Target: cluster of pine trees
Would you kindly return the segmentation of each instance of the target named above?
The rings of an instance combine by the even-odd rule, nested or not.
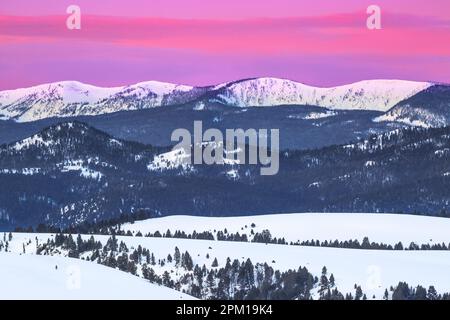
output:
[[[140,209],[133,214],[121,214],[116,218],[106,219],[94,222],[85,221],[79,224],[62,229],[58,227],[41,223],[34,227],[30,226],[25,228],[21,227],[16,227],[14,231],[24,233],[54,233],[77,234],[91,234],[110,235],[114,234],[119,235],[127,235],[119,229],[121,225],[127,223],[132,223],[156,217],[158,213],[151,210],[144,210]]]
[[[13,236],[12,233],[3,233],[3,240],[0,240],[0,252],[4,251],[7,252],[8,252],[9,248],[9,244],[12,240]]]
[[[371,243],[368,237],[365,237],[361,243],[357,240],[341,241],[338,240],[330,241],[309,240],[305,241],[290,242],[290,245],[302,246],[323,247],[341,248],[350,249],[378,250],[394,250],[398,251],[409,250],[450,250],[450,242],[447,246],[445,243],[439,244],[425,244],[419,245],[413,242],[411,242],[409,246],[404,246],[402,242],[399,242],[393,246],[388,244],[372,242]]]
[[[187,252],[182,252],[176,247],[173,253],[162,259],[158,259],[149,250],[139,246],[135,249],[131,249],[114,235],[110,237],[104,246],[92,236],[87,240],[83,240],[79,234],[75,239],[72,235],[58,234],[53,238],[38,246],[37,254],[51,255],[67,253],[71,257],[92,261],[142,277],[152,282],[181,291],[202,299],[219,299],[223,300],[234,299],[311,299],[311,289],[320,281],[308,272],[306,268],[284,272],[275,270],[267,264],[260,264],[254,265],[250,259],[242,263],[237,260],[232,261],[229,257],[224,266],[220,269],[217,258],[213,259],[210,266],[194,264],[191,254]]]
[[[413,287],[409,286],[406,282],[401,282],[394,288],[391,287],[390,291],[392,292],[392,300],[450,300],[450,293],[439,294],[436,290],[434,286],[429,286],[428,290],[421,286]],[[386,290],[384,295],[384,299],[389,299],[389,294],[387,290]]]
[[[336,286],[334,275],[329,273],[326,267],[323,268],[320,278],[314,276],[304,267],[283,272],[274,269],[266,263],[256,265],[249,259],[242,262],[228,258],[222,268],[215,257],[209,266],[195,264],[189,251],[181,252],[176,246],[173,253],[164,258],[158,258],[149,250],[140,246],[136,248],[129,248],[113,234],[104,245],[92,236],[85,241],[79,234],[74,240],[73,235],[57,234],[54,239],[50,239],[45,243],[38,245],[37,253],[50,255],[67,253],[68,256],[91,261],[145,278],[151,282],[166,286],[202,299],[227,300],[306,300],[314,298],[325,300],[364,300],[368,298],[360,286],[355,285],[353,293],[342,294]],[[390,294],[386,288],[383,299],[406,300],[433,300],[450,299],[450,294],[438,294],[433,286],[427,290],[420,286],[413,288],[404,283],[400,283],[396,288],[390,287]]]

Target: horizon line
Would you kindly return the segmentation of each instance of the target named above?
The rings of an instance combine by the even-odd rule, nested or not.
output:
[[[121,85],[103,86],[104,85],[93,84],[89,82],[85,82],[78,80],[62,80],[39,83],[33,85],[8,89],[4,89],[0,88],[0,92],[20,90],[61,83],[78,83],[84,85],[105,89],[124,88],[136,85],[153,82],[163,84],[168,84],[178,86],[183,86],[195,88],[207,88],[236,83],[261,79],[270,79],[287,81],[292,82],[306,86],[322,89],[330,89],[364,82],[387,81],[409,82],[418,83],[427,83],[435,85],[450,85],[450,82],[446,82],[429,80],[413,80],[397,78],[371,78],[329,86],[325,86],[315,85],[285,77],[262,76],[260,77],[247,77],[206,85],[197,85],[165,81],[155,80],[153,79],[134,82]]]

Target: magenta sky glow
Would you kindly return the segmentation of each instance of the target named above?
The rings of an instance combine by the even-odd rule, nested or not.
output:
[[[77,80],[103,86],[121,85],[148,80],[157,80],[196,85],[206,85],[248,77],[267,76],[287,78],[314,85],[331,86],[365,79],[388,78],[450,82],[450,0],[425,1],[421,0],[374,1],[358,0],[263,0],[163,0],[69,0],[2,0],[0,4],[0,90],[9,89],[62,80]],[[366,27],[366,7],[374,2],[382,8],[383,30],[370,31]],[[82,30],[69,31],[65,25],[66,9],[69,4],[78,4],[82,11]]]

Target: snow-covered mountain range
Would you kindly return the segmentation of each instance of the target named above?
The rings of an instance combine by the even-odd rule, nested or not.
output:
[[[364,110],[387,111],[395,106],[400,102],[413,96],[431,87],[433,83],[396,80],[370,80],[332,88],[319,88],[288,80],[273,78],[257,78],[226,83],[215,86],[203,87],[195,87],[152,81],[121,87],[105,88],[97,87],[75,81],[66,81],[40,85],[28,88],[4,91],[0,91],[0,120],[12,119],[19,122],[29,122],[54,117],[70,117],[86,115],[98,115],[124,111],[137,110],[195,102],[199,109],[210,103],[219,103],[236,107],[256,107],[286,105],[311,105],[340,110]]]

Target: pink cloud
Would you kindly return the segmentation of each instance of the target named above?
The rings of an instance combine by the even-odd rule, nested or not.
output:
[[[435,19],[428,19],[428,24],[423,25],[412,19],[408,20],[402,16],[392,15],[387,18],[383,30],[371,31],[365,27],[365,16],[357,13],[312,17],[233,20],[191,20],[148,18],[131,18],[83,16],[82,30],[72,31],[65,28],[65,16],[31,17],[0,17],[0,34],[8,41],[18,41],[25,38],[29,41],[47,41],[63,40],[114,43],[118,45],[141,46],[156,48],[186,49],[207,52],[232,52],[246,54],[271,53],[319,53],[328,52],[332,54],[352,53],[409,54],[413,55],[424,54],[450,54],[450,29],[434,27],[447,22]]]
[[[117,0],[100,1],[86,0],[41,0],[37,1],[23,0],[0,1],[0,13],[5,15],[28,16],[57,15],[64,14],[68,5],[75,3],[82,8],[83,13],[95,15],[112,16],[153,17],[161,17],[183,19],[241,19],[263,17],[282,17],[312,15],[325,15],[360,11],[364,11],[370,5],[375,3],[388,12],[406,13],[418,16],[422,15],[448,18],[450,10],[450,2],[446,0],[366,0],[262,0],[207,0]]]
[[[0,15],[0,89],[52,81],[72,79],[104,85],[115,85],[152,79],[193,84],[207,84],[254,76],[276,76],[290,78],[308,83],[328,85],[378,77],[401,78],[416,80],[432,80],[450,82],[450,38],[449,20],[442,17],[431,17],[385,12],[383,16],[383,30],[369,31],[365,26],[366,13],[362,12],[326,14],[316,16],[238,19],[233,20],[117,17],[83,15],[82,30],[70,31],[65,26],[66,15],[36,16],[14,16]]]

